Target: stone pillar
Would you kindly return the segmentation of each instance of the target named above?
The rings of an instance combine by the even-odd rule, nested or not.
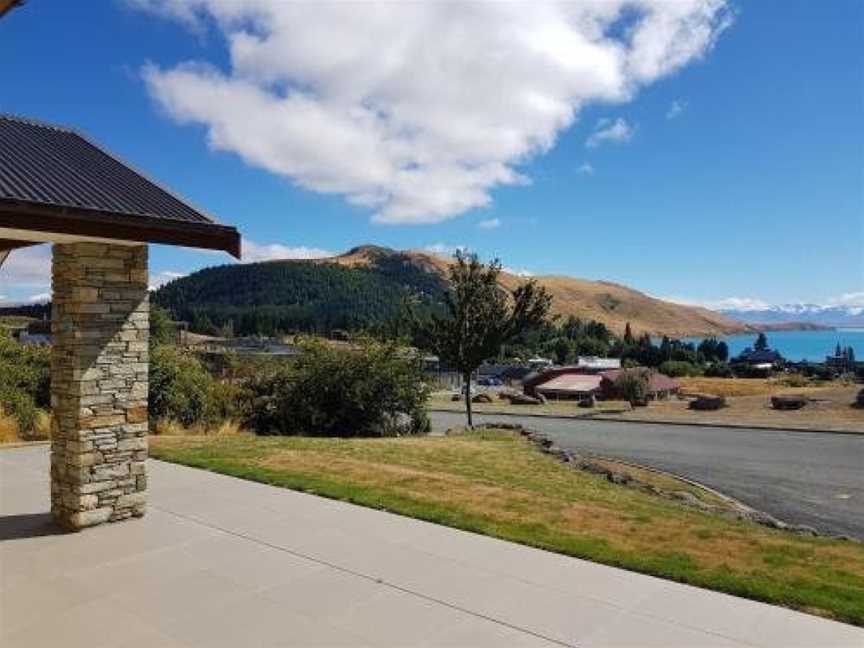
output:
[[[51,497],[53,517],[66,528],[76,529],[144,514],[146,495],[145,461],[147,456],[148,410],[148,354],[149,320],[147,247],[92,243],[55,244],[53,250],[53,283],[51,397],[53,414],[51,456]]]

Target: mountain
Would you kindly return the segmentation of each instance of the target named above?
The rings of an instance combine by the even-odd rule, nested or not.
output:
[[[739,321],[751,324],[773,324],[793,322],[831,328],[854,327],[864,327],[864,308],[860,307],[838,306],[823,306],[811,304],[788,304],[780,306],[775,306],[764,309],[740,310],[723,310],[719,312],[726,316]]]
[[[439,308],[447,286],[448,259],[418,251],[404,252],[366,244],[336,257],[312,260],[283,260],[208,268],[167,284],[154,293],[153,302],[167,308],[179,319],[192,322],[194,330],[223,326],[230,320],[236,334],[270,333],[293,330],[323,332],[337,328],[350,330],[386,326],[397,317],[406,299],[413,299],[421,310]],[[629,321],[634,332],[674,336],[731,334],[751,330],[746,325],[710,310],[663,301],[614,283],[561,276],[542,276],[534,278],[552,294],[555,314],[599,321],[620,335]],[[512,290],[526,278],[504,272],[501,276],[501,284]]]

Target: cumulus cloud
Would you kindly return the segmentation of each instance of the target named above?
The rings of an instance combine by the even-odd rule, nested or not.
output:
[[[661,297],[663,300],[684,305],[704,307],[713,310],[734,310],[749,311],[762,310],[771,308],[771,304],[763,300],[752,297],[729,297],[713,300],[698,300],[675,296],[670,297]]]
[[[374,221],[386,223],[433,223],[488,204],[494,187],[528,182],[518,169],[527,160],[550,149],[588,102],[627,102],[642,87],[705,55],[730,21],[726,0],[610,0],[602,2],[466,3],[426,2],[303,3],[280,0],[127,0],[132,6],[181,21],[198,34],[215,34],[226,42],[229,62],[220,69],[205,61],[189,61],[169,66],[147,65],[142,72],[148,89],[158,105],[177,122],[204,125],[211,149],[236,153],[247,163],[279,175],[313,191],[344,195],[351,203],[371,209]]]
[[[589,163],[585,162],[577,168],[577,173],[581,175],[593,175],[595,171],[594,167]]]
[[[186,276],[189,273],[167,270],[157,272],[151,272],[149,279],[149,290],[156,290],[167,283],[176,279]]]
[[[594,131],[586,141],[587,148],[595,148],[605,143],[624,143],[629,141],[633,138],[634,129],[624,118],[619,118],[613,121],[608,119],[600,119]]]
[[[677,100],[673,101],[666,113],[666,118],[671,120],[679,116],[687,107],[687,102]]]
[[[477,227],[484,229],[494,229],[499,227],[502,225],[502,221],[498,218],[493,218],[489,219],[482,220],[477,223]]]
[[[502,269],[505,272],[514,275],[527,278],[535,275],[532,271],[523,268],[523,269],[514,268],[506,266],[503,266]]]
[[[429,253],[440,256],[449,257],[453,256],[458,252],[463,252],[467,253],[471,251],[467,246],[461,245],[453,245],[439,242],[425,246],[423,250]]]
[[[827,300],[825,305],[831,307],[839,307],[864,308],[864,291],[859,292],[845,293]]]
[[[38,245],[30,247],[13,250],[0,268],[0,284],[6,293],[7,288],[21,290],[45,288],[50,286],[51,276],[51,245]]]
[[[288,246],[278,243],[260,244],[248,239],[243,239],[242,246],[242,262],[247,263],[286,259],[313,259],[331,257],[335,256],[335,253],[325,249],[303,246]]]

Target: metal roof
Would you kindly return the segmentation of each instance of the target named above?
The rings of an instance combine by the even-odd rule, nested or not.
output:
[[[210,216],[191,205],[75,131],[22,118],[0,115],[0,227],[48,232],[56,231],[68,234],[96,235],[92,230],[97,229],[100,236],[111,238],[129,238],[129,228],[143,230],[131,233],[134,241],[158,242],[220,249],[239,255],[239,236],[235,229],[220,225]],[[40,216],[50,217],[54,224],[38,223]],[[20,217],[13,222],[8,215],[14,211]]]
[[[552,378],[545,382],[536,386],[535,390],[539,392],[558,392],[589,393],[596,390],[599,390],[602,379],[601,375],[593,374],[562,374]]]

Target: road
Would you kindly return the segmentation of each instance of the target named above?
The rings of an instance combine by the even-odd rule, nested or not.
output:
[[[788,523],[805,524],[827,533],[848,535],[864,539],[864,435],[635,423],[492,415],[475,415],[475,423],[502,421],[521,424],[549,436],[561,447],[627,460],[665,470],[703,483]],[[440,431],[464,423],[464,414],[431,412],[433,430]]]

